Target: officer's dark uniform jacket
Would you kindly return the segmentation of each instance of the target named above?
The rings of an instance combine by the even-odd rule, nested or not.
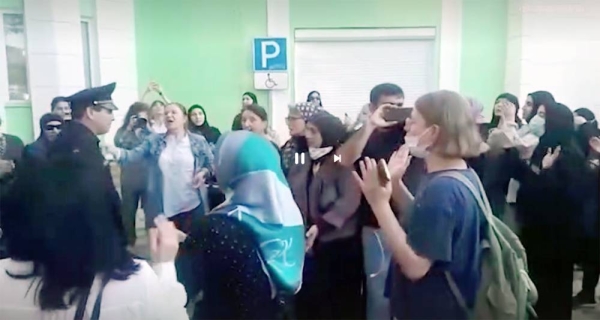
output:
[[[100,141],[94,133],[79,121],[71,121],[62,131],[51,148],[49,154],[48,170],[46,170],[46,181],[53,182],[64,189],[59,191],[65,196],[58,205],[66,210],[79,210],[101,216],[110,215],[117,227],[124,232],[120,214],[120,198],[113,182],[109,166],[105,163],[105,159],[99,146]],[[68,207],[63,205],[69,203]]]

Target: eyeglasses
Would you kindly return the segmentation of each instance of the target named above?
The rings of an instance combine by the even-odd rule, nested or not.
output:
[[[46,125],[45,128],[46,131],[61,130],[62,125]]]

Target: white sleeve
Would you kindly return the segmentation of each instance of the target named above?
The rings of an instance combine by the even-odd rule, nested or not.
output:
[[[154,264],[151,269],[144,261],[142,268],[147,268],[149,272],[146,272],[147,291],[146,293],[147,297],[145,309],[146,314],[145,319],[166,320],[188,320],[189,318],[185,306],[187,302],[187,296],[183,285],[177,281],[177,276],[174,262]]]

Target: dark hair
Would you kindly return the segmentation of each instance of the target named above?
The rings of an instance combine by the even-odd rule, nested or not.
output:
[[[37,299],[42,310],[57,310],[64,309],[87,296],[96,276],[102,274],[116,280],[125,280],[140,269],[124,245],[120,230],[111,212],[91,212],[97,209],[89,201],[100,200],[89,193],[98,192],[89,188],[81,188],[81,183],[72,184],[72,176],[53,166],[42,166],[33,168],[19,169],[19,177],[10,190],[10,196],[2,201],[2,220],[9,255],[14,259],[33,262],[35,267],[31,275],[8,275],[18,279],[26,279],[36,276],[41,278],[37,293]]]
[[[344,143],[348,135],[348,133],[345,126],[339,118],[333,115],[326,111],[320,111],[307,119],[307,124],[310,123],[314,125],[319,131],[321,135],[322,141],[321,147],[332,147],[337,148],[343,143]]]
[[[573,114],[569,108],[563,104],[554,102],[544,105],[546,109],[545,122],[545,132],[540,138],[539,144],[534,151],[531,160],[532,164],[540,165],[543,158],[546,154],[548,149],[553,149],[560,145],[563,150],[573,147],[575,135],[574,117]]]
[[[134,102],[129,108],[125,116],[125,118],[121,127],[121,129],[125,128],[128,126],[132,116],[137,115],[142,112],[147,111],[150,109],[149,105],[143,102]]]
[[[589,143],[592,138],[596,137],[600,138],[600,130],[596,124],[591,122],[587,122],[580,125],[577,129],[576,133],[577,141],[581,150],[583,151],[586,157],[588,157],[590,152],[590,148]]]
[[[243,111],[250,111],[258,116],[261,120],[266,121],[268,121],[268,115],[265,109],[259,105],[253,104],[249,106]]]
[[[66,97],[60,96],[53,98],[51,102],[51,111],[54,111],[59,102],[69,102]]]
[[[310,102],[311,100],[311,96],[315,93],[317,93],[319,96],[319,106],[323,106],[322,105],[321,95],[319,91],[314,90],[310,92],[309,93],[307,96],[306,102]]]
[[[536,91],[534,92],[529,94],[528,96],[532,96],[531,97],[533,101],[533,107],[531,112],[527,117],[526,119],[525,119],[527,123],[537,114],[538,110],[541,105],[547,106],[556,102],[552,94],[546,91]]]
[[[404,93],[402,89],[398,85],[390,83],[384,83],[376,86],[371,90],[370,95],[370,102],[375,105],[380,99],[381,97],[386,96],[396,96],[398,95],[404,97]]]
[[[579,108],[575,110],[574,113],[581,117],[583,117],[588,122],[594,122],[596,119],[595,114],[590,110],[586,108]]]
[[[521,124],[521,120],[518,115],[519,110],[520,106],[518,98],[514,95],[510,93],[501,93],[495,100],[494,106],[500,99],[505,99],[507,100],[515,106],[515,120],[517,124]],[[494,110],[492,110],[492,118],[490,124],[490,129],[495,128],[496,128],[499,122],[500,118],[496,115]]]
[[[256,95],[254,93],[250,92],[246,92],[241,96],[244,97],[242,96],[247,96],[251,98],[253,102],[253,104],[258,105],[258,101]]]
[[[41,211],[45,215],[44,224],[44,243],[41,263],[43,270],[39,295],[39,302],[42,310],[53,310],[62,309],[84,298],[88,293],[96,276],[101,275],[117,280],[126,280],[139,269],[139,265],[135,263],[131,254],[127,251],[120,225],[114,218],[112,212],[104,211],[108,206],[94,206],[99,201],[107,201],[107,199],[101,200],[93,195],[97,190],[82,188],[80,183],[73,184],[72,177],[49,171],[40,188],[44,190],[41,203],[45,206]]]

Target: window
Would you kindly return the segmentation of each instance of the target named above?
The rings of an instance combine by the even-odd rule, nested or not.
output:
[[[353,119],[360,113],[362,107],[369,102],[369,92],[375,85],[387,82],[398,84],[404,90],[406,97],[405,105],[411,107],[419,96],[437,88],[435,54],[435,29],[429,28],[404,29],[349,29],[295,30],[295,101],[304,101],[311,90],[318,90],[322,95],[324,109],[344,120],[345,113]]]
[[[90,37],[90,30],[88,21],[81,21],[81,28],[83,51],[84,74],[85,84],[86,88],[92,88],[92,73],[91,60]]]
[[[27,62],[26,39],[24,19],[23,14],[5,13],[3,16],[3,25],[5,45],[6,54],[9,98],[10,101],[26,101],[30,99],[30,96],[28,83]]]

